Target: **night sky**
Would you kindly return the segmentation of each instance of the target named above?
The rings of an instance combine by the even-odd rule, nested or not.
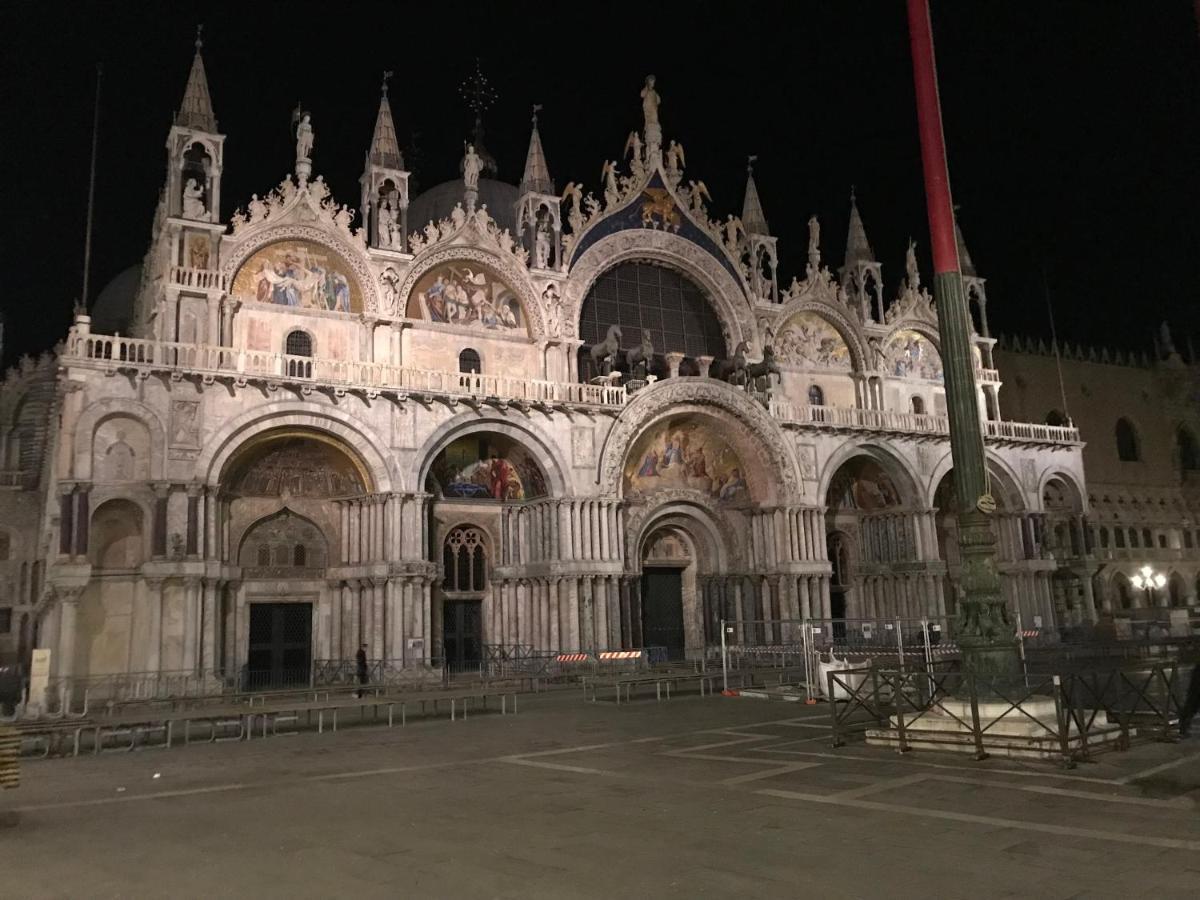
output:
[[[186,82],[197,18],[204,20],[204,54],[216,115],[227,140],[221,216],[277,184],[293,164],[290,113],[300,99],[312,111],[316,134],[314,165],[340,201],[358,207],[358,179],[374,122],[382,70],[393,69],[392,106],[406,158],[422,188],[454,177],[472,119],[457,90],[479,59],[500,98],[486,116],[487,146],[500,162],[502,180],[519,181],[527,144],[531,103],[544,104],[539,126],[557,188],[574,179],[597,193],[603,159],[620,157],[627,133],[641,125],[639,91],[646,73],[657,74],[664,134],[685,146],[688,179],[704,180],[713,196],[711,214],[741,213],[746,154],[757,154],[756,176],[771,230],[780,237],[783,284],[803,268],[809,214],[819,215],[826,262],[841,264],[851,184],[884,272],[888,299],[895,295],[908,236],[916,237],[924,278],[931,276],[904,2],[652,4],[324,4],[6,3],[0,15],[3,233],[6,360],[49,347],[64,334],[80,291],[95,64],[104,64],[91,296],[146,251],[156,198],[165,177],[165,138]],[[1196,207],[1200,204],[1200,42],[1191,2],[932,2],[952,185],[970,252],[988,287],[993,332],[1047,333],[1044,270],[1063,339],[1146,349],[1161,320],[1170,319],[1178,346],[1200,333]]]

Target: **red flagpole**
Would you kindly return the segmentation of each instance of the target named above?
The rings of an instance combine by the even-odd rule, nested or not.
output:
[[[928,0],[908,0],[907,4],[919,130],[935,274],[960,271],[954,229],[953,211],[942,123]]]

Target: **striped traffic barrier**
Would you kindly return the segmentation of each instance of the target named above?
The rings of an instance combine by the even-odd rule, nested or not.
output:
[[[585,662],[589,660],[589,655],[586,653],[561,653],[556,656],[556,662],[563,663],[568,663]]]
[[[644,652],[640,650],[622,650],[620,651],[601,651],[598,658],[602,661],[631,659],[640,659]]]

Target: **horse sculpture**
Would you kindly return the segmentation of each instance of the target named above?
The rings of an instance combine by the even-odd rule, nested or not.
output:
[[[619,358],[622,333],[618,325],[611,325],[608,329],[605,340],[592,346],[589,351],[593,371],[602,376],[607,376],[612,372]]]
[[[769,392],[771,384],[771,375],[775,376],[778,381],[782,381],[781,372],[776,362],[772,345],[765,345],[763,352],[763,359],[759,362],[751,363],[746,366],[747,387],[759,392]]]
[[[732,359],[727,363],[723,374],[726,381],[731,385],[744,387],[748,382],[748,376],[746,356],[746,352],[749,348],[747,342],[743,341],[736,346]]]
[[[641,344],[627,351],[625,355],[627,369],[634,377],[644,379],[648,373],[649,367],[653,359],[654,351],[650,330],[643,329]]]

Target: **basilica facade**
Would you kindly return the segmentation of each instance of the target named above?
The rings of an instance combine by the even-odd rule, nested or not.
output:
[[[647,79],[623,161],[606,162],[600,185],[555,187],[535,121],[520,182],[500,181],[483,147],[467,147],[460,178],[412,196],[384,88],[355,207],[338,204],[314,163],[314,117],[298,110],[293,171],[224,221],[219,216],[224,153],[199,49],[167,141],[167,172],[146,256],[117,329],[102,301],[77,319],[59,349],[8,374],[0,395],[0,561],[8,654],[48,648],[55,679],[83,679],[119,673],[259,673],[274,681],[354,658],[357,648],[390,669],[467,664],[503,647],[548,652],[663,646],[671,657],[694,659],[719,640],[719,621],[754,622],[758,641],[789,641],[801,620],[953,617],[958,587],[954,489],[936,313],[910,247],[906,275],[888,292],[854,199],[843,260],[830,268],[813,218],[805,271],[786,281],[751,171],[740,216],[713,217],[703,182],[685,171],[682,146],[664,137],[655,80]],[[1095,592],[1100,565],[1079,429],[1062,420],[1007,421],[984,284],[961,249],[976,328],[972,346],[1005,596],[1024,622],[1053,627],[1092,623],[1111,602]]]

